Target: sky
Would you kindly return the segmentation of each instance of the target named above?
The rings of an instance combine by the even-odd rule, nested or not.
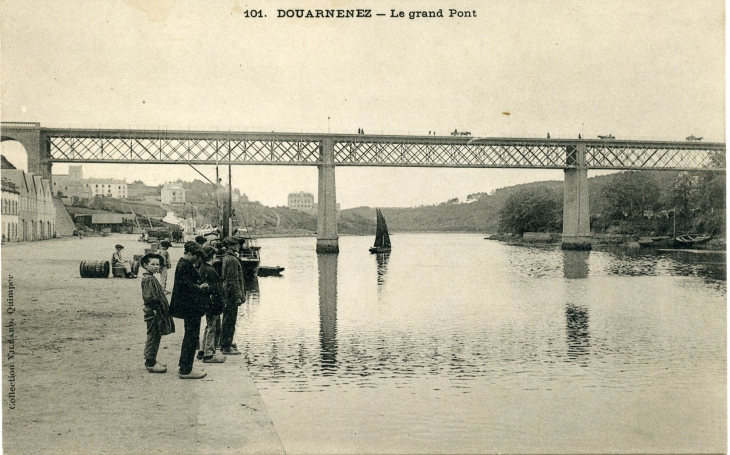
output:
[[[303,2],[143,0],[76,1],[6,0],[1,3],[0,118],[4,121],[28,121],[51,127],[126,128],[356,133],[359,127],[369,134],[447,134],[455,129],[471,131],[474,136],[575,138],[611,133],[618,139],[681,140],[691,134],[709,141],[725,142],[725,1],[623,0],[572,1],[568,0],[416,1],[340,0]],[[343,209],[360,206],[402,207],[435,204],[454,198],[536,180],[563,180],[562,170],[337,167],[337,201]],[[283,166],[233,166],[233,186],[267,206],[286,205],[286,194],[303,190],[317,195],[317,167]],[[202,179],[196,171],[184,165],[118,165],[84,164],[85,177],[123,178],[155,185],[168,181]],[[277,10],[296,9],[372,9],[373,18],[328,19],[280,18]],[[471,17],[408,19],[410,10],[441,11],[448,17],[450,8],[472,12]],[[26,167],[22,145],[4,142],[0,151],[17,166]],[[197,168],[212,180],[216,172],[211,165]],[[54,164],[53,174],[66,173],[68,165]],[[251,18],[250,10],[259,11],[267,17]],[[391,10],[404,11],[404,18],[392,17]]]

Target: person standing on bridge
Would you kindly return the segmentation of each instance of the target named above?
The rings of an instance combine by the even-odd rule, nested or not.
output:
[[[224,298],[225,305],[223,310],[222,319],[221,344],[221,350],[224,355],[239,355],[241,354],[234,345],[233,341],[238,312],[238,308],[245,300],[244,277],[242,267],[236,255],[239,248],[239,238],[230,236],[224,239],[223,242],[227,249],[226,253],[222,261],[222,274]]]

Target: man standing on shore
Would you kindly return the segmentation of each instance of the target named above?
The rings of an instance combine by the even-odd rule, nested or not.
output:
[[[171,243],[167,240],[163,240],[160,244],[161,250],[157,253],[164,259],[160,266],[159,275],[160,279],[159,281],[164,293],[169,294],[171,293],[166,289],[167,277],[167,273],[171,266],[170,256],[168,250],[169,247],[171,247]]]
[[[233,343],[238,312],[238,307],[245,301],[244,278],[242,267],[235,253],[239,250],[239,238],[230,236],[222,240],[227,249],[226,253],[222,261],[222,275],[224,291],[224,300],[225,304],[222,316],[221,351],[225,355],[241,355]]]
[[[208,309],[208,284],[203,282],[196,268],[202,259],[202,251],[199,245],[194,242],[187,242],[184,246],[184,255],[178,262],[176,267],[174,284],[170,302],[170,315],[184,320],[184,333],[179,362],[179,378],[184,379],[199,379],[205,376],[205,372],[193,369],[193,365],[199,340],[201,319]]]
[[[203,338],[197,358],[202,359],[204,363],[222,363],[226,360],[225,356],[216,353],[217,346],[220,345],[221,323],[221,315],[224,306],[223,297],[222,283],[218,274],[213,267],[212,264],[215,257],[215,249],[209,246],[204,246],[202,249],[204,257],[203,261],[200,265],[198,271],[203,281],[209,285],[208,293],[210,299],[208,311],[206,313],[206,326]]]

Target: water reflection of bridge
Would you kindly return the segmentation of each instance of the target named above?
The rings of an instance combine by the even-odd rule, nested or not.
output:
[[[331,374],[338,368],[337,361],[337,263],[338,257],[335,255],[322,254],[317,255],[318,267],[320,324],[320,340],[321,366],[323,375]]]
[[[335,253],[339,251],[336,217],[335,166],[564,169],[563,247],[567,249],[590,249],[587,169],[725,170],[725,144],[698,142],[587,140],[506,138],[482,138],[426,136],[358,135],[287,133],[246,133],[242,132],[45,128],[38,123],[2,122],[2,140],[17,140],[24,146],[28,155],[29,171],[51,179],[51,165],[56,162],[78,163],[173,164],[317,165],[319,172],[317,251]]]
[[[587,367],[587,362],[590,351],[590,343],[589,318],[588,309],[584,301],[585,295],[580,285],[570,287],[566,300],[565,306],[567,353],[568,360]],[[589,271],[588,261],[590,253],[586,251],[563,251],[564,278],[569,279],[583,279],[588,277]]]

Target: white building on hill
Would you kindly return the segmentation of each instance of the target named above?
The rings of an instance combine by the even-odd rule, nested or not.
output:
[[[123,199],[128,198],[128,189],[126,180],[110,179],[99,179],[95,178],[83,179],[82,165],[70,165],[68,174],[55,174],[52,176],[53,186],[53,195],[59,195],[59,193],[66,197],[90,198],[98,195],[104,197]]]
[[[302,192],[301,191],[297,193],[289,193],[287,200],[287,207],[293,210],[296,210],[312,214],[315,211],[316,207],[314,196],[310,193]]]
[[[186,191],[181,182],[176,182],[174,183],[168,183],[164,184],[161,190],[160,199],[163,204],[170,205],[185,204],[186,200],[185,198],[186,194]]]

